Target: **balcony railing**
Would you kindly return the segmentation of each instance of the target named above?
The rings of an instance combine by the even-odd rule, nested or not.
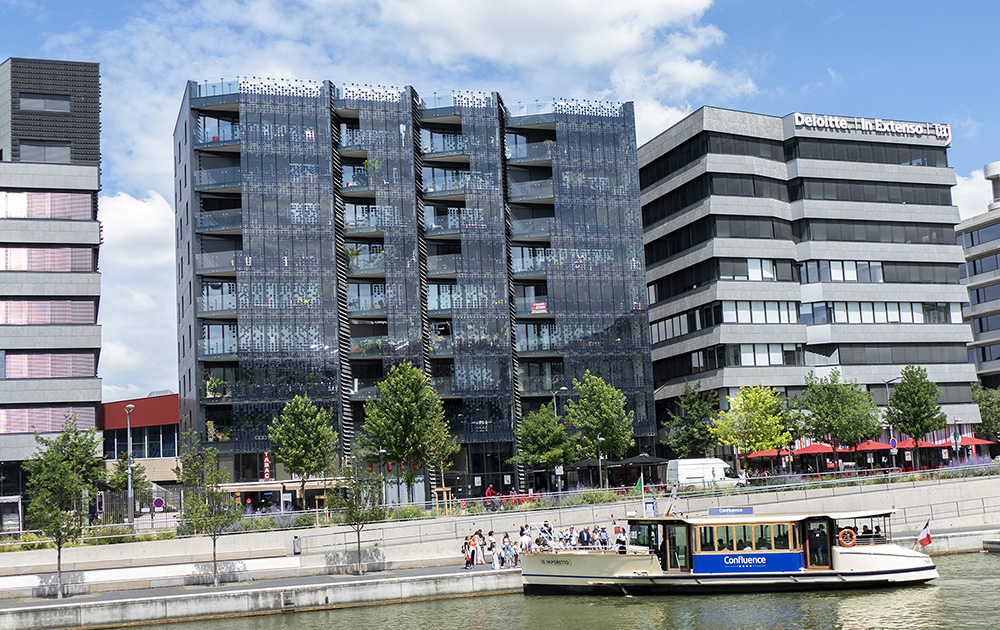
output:
[[[431,338],[429,349],[431,355],[450,355],[454,353],[453,341],[453,337],[438,335]]]
[[[394,206],[365,205],[361,206],[348,206],[345,212],[345,227],[348,233],[367,232],[381,230],[384,225],[396,222],[399,217],[398,208]]]
[[[350,314],[354,316],[362,315],[385,314],[385,301],[384,297],[374,297],[366,296],[364,297],[349,298],[347,302],[347,308]]]
[[[206,212],[200,212],[195,214],[196,230],[204,232],[241,229],[242,225],[242,211],[238,208],[221,210]]]
[[[194,84],[192,90],[191,96],[196,98],[201,97],[219,96],[239,93],[239,80],[230,80],[211,83]]]
[[[443,255],[427,256],[427,271],[428,275],[434,274],[439,275],[446,275],[456,273],[456,267],[459,254],[447,254]]]
[[[212,271],[235,271],[236,250],[220,252],[197,254],[195,256],[194,264],[196,272],[204,273]]]
[[[539,395],[543,394],[549,396],[560,386],[559,378],[551,376],[537,376],[529,377],[521,376],[518,380],[518,391],[524,394],[535,395]]]
[[[516,341],[516,350],[520,353],[539,353],[548,352],[555,353],[559,351],[559,346],[555,341],[550,338],[531,338],[533,339],[518,338]]]
[[[469,178],[469,172],[455,171],[446,174],[424,179],[423,182],[423,190],[427,193],[441,193],[449,191],[464,191],[467,182]]]
[[[366,190],[370,189],[370,178],[367,169],[361,168],[353,168],[345,167],[343,171],[342,183],[344,191],[348,192],[352,190]]]
[[[220,124],[205,128],[195,129],[194,143],[198,144],[218,142],[226,142],[240,139],[241,126],[237,123],[230,123],[226,121],[216,121]]]
[[[341,150],[351,148],[358,148],[361,146],[363,137],[363,131],[359,129],[342,126],[340,132],[340,146]]]
[[[351,355],[355,357],[376,357],[381,356],[383,346],[385,342],[385,336],[374,336],[372,337],[351,338]]]
[[[526,116],[553,113],[555,110],[556,101],[535,101],[533,102],[521,103],[511,106],[507,106],[507,111],[509,116],[514,117]]]
[[[541,315],[551,315],[552,311],[547,296],[536,297],[523,297],[515,298],[515,304],[516,314],[520,316]]]
[[[236,339],[230,338],[220,340],[199,340],[199,350],[201,355],[206,357],[233,354],[237,352],[238,347]]]
[[[453,391],[452,388],[452,376],[444,376],[440,377],[430,377],[431,385],[439,395],[451,395]]]
[[[510,197],[511,201],[526,201],[552,198],[554,194],[553,190],[553,180],[544,180],[525,182],[515,182],[510,184]]]
[[[241,182],[241,168],[237,166],[223,168],[198,170],[194,172],[195,187],[210,187],[215,188],[235,186],[239,186]]]
[[[348,272],[351,274],[363,275],[364,274],[385,274],[385,257],[381,254],[359,254],[350,259]]]
[[[544,161],[552,159],[552,148],[555,142],[549,141],[523,144],[512,146],[508,146],[508,159],[522,161]]]
[[[450,107],[454,107],[454,102],[453,95],[449,93],[447,94],[434,94],[429,97],[425,97],[421,99],[421,107],[424,109],[436,109]]]
[[[528,274],[543,273],[552,267],[552,258],[549,256],[525,256],[512,259],[512,272],[517,273]]]
[[[516,239],[537,238],[550,237],[555,218],[549,217],[544,218],[526,219],[516,220],[512,222],[512,238]]]
[[[235,293],[197,297],[197,307],[199,312],[206,313],[232,310],[236,309],[237,297]]]
[[[423,154],[448,153],[461,153],[465,152],[465,143],[462,134],[433,134],[424,132],[421,138],[421,150]]]

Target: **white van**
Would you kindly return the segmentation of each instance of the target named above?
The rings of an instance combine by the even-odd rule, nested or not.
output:
[[[694,486],[707,489],[719,487],[742,487],[747,485],[746,474],[738,475],[735,470],[724,461],[718,458],[692,458],[670,460],[667,465],[666,480],[668,487],[681,486]]]

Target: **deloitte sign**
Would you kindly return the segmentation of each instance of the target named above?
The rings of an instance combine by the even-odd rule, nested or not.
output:
[[[794,127],[815,130],[849,131],[880,134],[904,135],[918,137],[931,137],[942,140],[951,141],[951,130],[949,124],[931,123],[917,123],[855,117],[843,117],[828,115],[793,113]]]

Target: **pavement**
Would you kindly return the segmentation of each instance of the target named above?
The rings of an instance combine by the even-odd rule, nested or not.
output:
[[[423,577],[453,574],[470,575],[481,572],[493,571],[491,564],[475,566],[471,571],[464,570],[464,560],[458,559],[454,565],[367,572],[363,575],[345,574],[308,576],[222,583],[218,588],[211,585],[192,585],[97,592],[68,596],[61,600],[51,597],[37,597],[14,599],[0,599],[0,615],[3,611],[36,606],[59,605],[70,603],[114,601],[168,596],[175,595],[179,596],[209,592],[225,592],[292,587],[310,585],[321,585],[411,577]]]

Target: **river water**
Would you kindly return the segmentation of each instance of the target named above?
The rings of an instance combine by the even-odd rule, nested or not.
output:
[[[634,597],[574,597],[505,595],[253,617],[152,626],[159,630],[352,630],[369,628],[383,630],[717,630],[858,630],[885,629],[898,630],[1000,628],[1000,554],[964,554],[940,557],[935,560],[942,578],[923,586],[884,590],[738,595]]]

